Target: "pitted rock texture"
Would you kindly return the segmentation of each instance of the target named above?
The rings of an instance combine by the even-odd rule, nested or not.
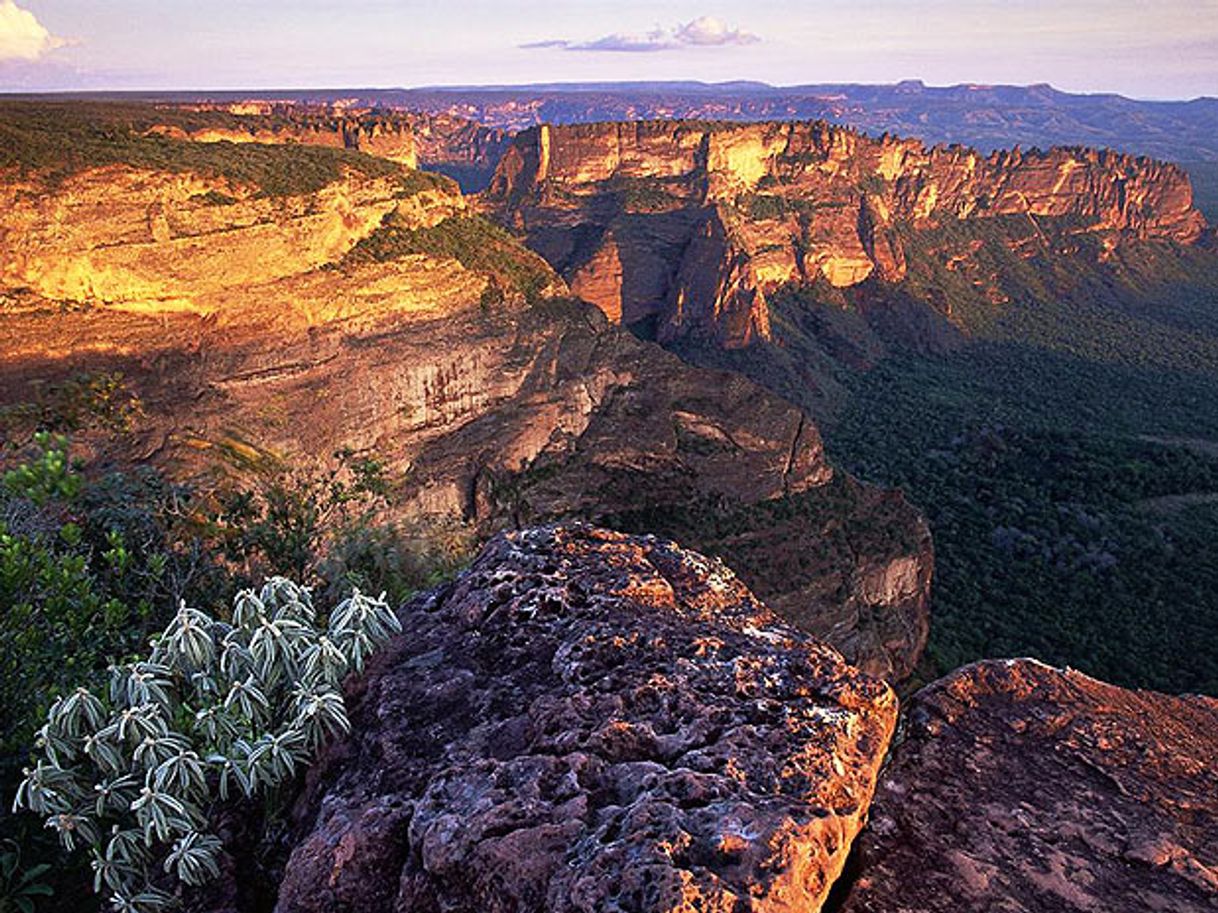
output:
[[[1060,671],[1030,660],[988,661],[964,668],[916,694],[908,711],[908,732],[877,790],[870,827],[858,843],[860,874],[843,908],[846,913],[934,913],[967,909],[1034,913],[1148,911],[1187,913],[1218,910],[1218,699],[1195,696],[1178,697],[1121,689],[1073,671]]]
[[[721,564],[660,540],[573,526],[533,529],[498,537],[452,586],[412,602],[401,612],[405,633],[378,656],[350,699],[354,736],[331,749],[324,768],[297,809],[307,826],[286,867],[278,902],[278,913],[390,910],[462,913],[818,911],[861,825],[895,721],[896,701],[889,688],[851,668],[830,647],[807,639],[775,617]]]

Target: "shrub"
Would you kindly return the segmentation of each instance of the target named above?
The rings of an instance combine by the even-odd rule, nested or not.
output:
[[[113,908],[121,913],[154,913],[174,906],[183,885],[198,886],[219,875],[220,840],[208,832],[207,810],[214,802],[268,793],[294,776],[327,739],[350,728],[339,683],[348,672],[361,672],[368,657],[401,627],[385,601],[354,592],[321,623],[308,590],[278,576],[267,581],[259,592],[244,590],[236,596],[228,622],[182,604],[146,658],[112,668],[108,693],[99,695],[82,686],[55,701],[39,734],[40,759],[25,771],[13,807],[41,815],[68,851],[86,850],[91,854],[95,892],[109,894]]]
[[[411,228],[392,212],[377,230],[358,242],[347,254],[344,261],[347,265],[389,261],[413,254],[455,259],[467,269],[489,274],[501,290],[516,290],[531,301],[539,297],[555,277],[545,260],[526,248],[506,230],[477,215],[450,216],[434,226]],[[483,299],[484,306],[493,302]]]
[[[331,543],[348,537],[371,525],[377,512],[387,505],[388,484],[383,465],[375,458],[359,457],[347,450],[339,450],[330,464],[322,467],[291,467],[275,462],[250,467],[255,471],[250,483],[222,489],[218,494],[218,507],[208,522],[224,555],[250,579],[272,568],[290,573],[294,578],[311,584],[317,582],[319,566]]]
[[[27,867],[22,864],[21,846],[14,840],[4,840],[0,846],[0,913],[34,913],[36,898],[51,896],[53,892],[51,887],[41,880],[50,869],[48,864],[39,864]]]

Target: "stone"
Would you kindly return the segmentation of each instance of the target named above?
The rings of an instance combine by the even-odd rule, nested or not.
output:
[[[891,690],[847,665],[835,651],[781,622],[721,564],[663,541],[577,525],[531,529],[498,536],[456,583],[411,602],[400,614],[406,631],[377,657],[350,696],[353,736],[331,748],[296,809],[302,832],[283,874],[278,913],[362,910],[572,913],[819,910],[860,826],[894,725],[897,705]]]
[[[1218,909],[1218,699],[1126,690],[1069,670],[1057,670],[1032,660],[987,660],[957,671],[917,693],[907,708],[905,732],[877,791],[870,826],[858,842],[857,877],[842,908],[845,913],[932,913],[970,909],[1028,913],[1154,911],[1196,913]]]

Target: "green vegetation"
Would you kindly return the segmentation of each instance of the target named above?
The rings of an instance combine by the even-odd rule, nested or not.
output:
[[[832,457],[866,479],[900,487],[930,518],[936,546],[936,577],[930,653],[940,672],[983,656],[1032,655],[1128,686],[1218,693],[1218,403],[1218,286],[1205,253],[1158,244],[1130,245],[1101,267],[1090,249],[1070,260],[1038,252],[1025,262],[1001,243],[1002,226],[986,224],[993,237],[955,270],[945,270],[928,248],[950,242],[951,225],[911,258],[911,275],[903,289],[967,327],[973,339],[938,357],[897,350],[869,371],[839,370],[836,377],[848,390],[843,410],[823,429]],[[1046,244],[1061,244],[1063,237],[1041,219]],[[985,290],[996,286],[1006,300],[992,300]],[[1025,218],[1021,238],[1033,233]]]
[[[851,555],[866,554],[877,560],[918,553],[922,544],[917,537],[916,514],[898,499],[868,497],[845,474],[837,474],[828,484],[803,492],[749,505],[708,497],[679,504],[656,505],[640,510],[596,518],[598,523],[628,532],[665,536],[725,560],[742,579],[760,588],[768,587],[781,591],[786,580],[837,579],[837,594],[826,592],[826,598],[848,599],[852,579],[847,571]]]
[[[35,173],[53,183],[92,166],[121,165],[171,172],[192,172],[226,178],[236,183],[257,186],[261,195],[273,197],[315,192],[341,177],[344,168],[372,177],[399,178],[410,181],[447,179],[431,175],[417,177],[397,163],[347,150],[290,143],[281,145],[223,142],[206,143],[177,140],[144,131],[173,117],[170,113],[152,106],[126,106],[71,102],[11,102],[0,103],[0,168],[17,168],[26,173]]]
[[[387,602],[354,593],[321,619],[308,590],[278,576],[255,590],[241,590],[225,618],[213,617],[182,602],[146,657],[111,668],[108,691],[99,694],[80,686],[55,700],[40,731],[41,758],[24,772],[14,805],[43,817],[68,852],[89,852],[96,894],[105,894],[119,913],[155,913],[178,906],[176,882],[199,887],[220,876],[220,839],[210,833],[208,810],[214,803],[269,794],[298,774],[327,740],[350,729],[340,684],[348,672],[361,673],[369,656],[401,628]]]
[[[620,200],[623,208],[630,212],[660,212],[672,209],[687,195],[687,179],[683,177],[668,178],[638,177],[617,174],[602,184],[604,192],[616,194]]]
[[[117,375],[93,375],[42,387],[36,401],[8,409],[0,418],[6,444],[0,451],[0,796],[0,831],[16,843],[11,852],[0,846],[0,909],[27,910],[17,899],[36,900],[46,887],[75,900],[74,910],[91,908],[80,897],[88,873],[63,859],[40,821],[8,814],[8,804],[54,697],[80,687],[96,689],[104,685],[109,667],[127,665],[144,652],[150,637],[165,628],[183,599],[190,605],[218,605],[278,566],[289,567],[323,604],[333,604],[353,588],[384,593],[393,604],[455,572],[468,554],[470,542],[466,531],[417,530],[382,518],[390,486],[376,458],[340,453],[324,467],[309,469],[274,464],[233,466],[234,476],[217,490],[200,490],[171,482],[152,468],[110,472],[73,456],[68,439],[55,431],[78,431],[95,441],[98,435],[125,435],[140,406]]]
[[[417,228],[405,226],[396,214],[390,214],[376,231],[356,244],[343,261],[347,265],[371,262],[384,262],[414,254],[457,259],[466,269],[490,274],[499,288],[516,290],[530,300],[536,300],[553,279],[553,273],[545,261],[528,250],[511,234],[480,216],[451,216],[434,226]]]
[[[752,220],[776,220],[792,216],[810,217],[820,210],[843,208],[850,204],[840,201],[815,201],[796,197],[768,194],[749,194],[737,200],[737,206],[745,211]]]

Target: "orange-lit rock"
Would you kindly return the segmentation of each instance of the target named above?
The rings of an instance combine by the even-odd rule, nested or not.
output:
[[[295,278],[340,259],[395,209],[411,222],[427,225],[464,209],[464,200],[454,192],[428,191],[405,199],[394,181],[351,174],[313,194],[273,199],[256,195],[256,188],[234,187],[225,180],[185,173],[154,172],[114,166],[79,172],[50,190],[25,182],[0,182],[0,284],[28,289],[44,298],[151,312],[182,310],[206,314],[232,312],[249,299],[248,288]],[[233,202],[213,203],[215,193]]]
[[[1106,151],[1072,148],[984,155],[959,146],[926,148],[921,142],[884,136],[876,140],[823,122],[741,124],[659,121],[536,127],[516,136],[486,194],[486,205],[508,223],[525,231],[531,244],[567,278],[582,274],[606,256],[599,247],[611,236],[622,268],[617,291],[602,277],[594,300],[613,302],[607,313],[626,322],[654,320],[661,340],[702,334],[731,349],[769,336],[766,293],[784,284],[811,282],[821,277],[836,288],[852,288],[875,276],[884,283],[897,283],[906,275],[907,255],[895,226],[912,230],[1002,216],[1026,216],[1038,232],[1037,219],[1060,220],[1065,234],[1080,232],[1118,239],[1161,239],[1190,245],[1201,236],[1205,223],[1194,207],[1187,174],[1174,165]],[[712,268],[705,243],[709,237],[719,249],[720,261]],[[699,281],[693,298],[690,269],[713,274]]]
[[[234,449],[311,466],[344,447],[381,458],[394,481],[394,514],[413,522],[485,532],[513,524],[554,517],[602,518],[705,501],[737,509],[799,492],[814,498],[835,478],[814,425],[788,404],[737,375],[696,369],[608,324],[595,307],[570,301],[529,304],[519,292],[486,296],[492,277],[438,251],[371,260],[345,257],[392,210],[396,226],[423,228],[465,213],[465,201],[451,186],[426,184],[414,194],[391,182],[348,175],[315,193],[275,199],[201,175],[114,168],[85,171],[37,195],[16,181],[0,186],[9,207],[0,213],[6,243],[0,249],[0,404],[29,400],[40,382],[55,383],[80,372],[121,372],[145,408],[130,436],[96,441],[101,457],[122,462],[149,458],[178,476],[205,479]],[[853,658],[894,679],[906,673],[924,644],[924,636],[892,648],[888,632],[879,637],[860,584],[871,563],[913,557],[929,579],[929,550],[861,554],[844,542],[814,567],[804,562],[750,578],[776,597],[844,587],[848,598],[801,604],[801,624],[829,629]],[[884,603],[903,631],[925,627],[926,585],[901,604]],[[693,250],[688,261],[692,297],[706,280],[744,291],[747,275],[696,269],[702,255]],[[746,338],[766,332],[748,308],[718,318]],[[874,505],[862,494],[837,504],[843,516],[864,525]],[[711,214],[704,257],[714,267],[728,241]],[[537,256],[509,242],[509,254],[546,272]],[[917,528],[919,516],[906,505],[901,528]],[[787,538],[797,544],[820,532],[800,529]],[[598,277],[591,269],[581,289],[592,296]],[[217,206],[213,192],[237,200]]]

